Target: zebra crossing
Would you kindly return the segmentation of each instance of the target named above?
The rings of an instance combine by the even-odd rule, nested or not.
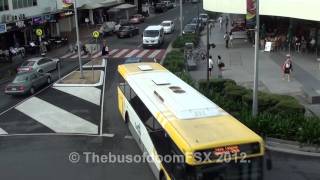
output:
[[[100,119],[101,107],[100,105],[101,101],[102,87],[51,87],[43,92],[26,100],[7,112],[0,116],[0,135],[23,134],[59,133],[68,134],[98,134]]]
[[[165,49],[110,49],[108,57],[111,58],[123,58],[138,57],[144,59],[154,59],[154,58],[158,59],[162,59],[165,53]],[[60,57],[60,59],[74,59],[78,58],[78,53],[76,52],[68,52]],[[102,54],[101,51],[97,51],[99,52],[94,52],[91,56],[87,54],[87,55],[82,54],[81,57],[84,58],[97,58],[101,57]]]

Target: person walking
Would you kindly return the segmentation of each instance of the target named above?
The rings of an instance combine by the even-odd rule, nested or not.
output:
[[[209,77],[211,76],[214,63],[213,64],[212,56],[209,56],[209,60],[207,61],[209,61],[208,65]]]
[[[292,71],[292,62],[290,54],[287,54],[286,57],[286,59],[282,66],[283,75],[283,79],[284,81],[286,77],[289,83],[290,81],[290,74]]]
[[[231,31],[229,35],[230,41],[229,39],[230,43],[230,47],[233,47],[233,38],[234,40],[233,35]]]
[[[230,37],[228,32],[227,31],[224,35],[224,37],[226,45],[225,44],[226,48],[229,48],[229,43]]]
[[[104,42],[102,47],[102,51],[101,54],[103,57],[108,55],[109,53],[109,49],[106,43]]]
[[[222,78],[222,71],[225,66],[225,65],[222,60],[220,55],[216,56],[218,57],[217,62],[217,64],[219,71],[218,77],[221,78]]]
[[[223,19],[221,15],[218,19],[218,21],[220,25],[220,29],[222,29],[222,27]]]

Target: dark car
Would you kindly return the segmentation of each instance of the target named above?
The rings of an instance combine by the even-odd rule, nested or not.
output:
[[[191,24],[197,24],[199,28],[200,32],[201,31],[203,30],[205,26],[201,18],[196,18],[198,17],[194,18],[193,18],[190,23]]]
[[[120,38],[125,37],[131,37],[135,35],[138,35],[139,33],[139,28],[135,26],[121,26],[117,32],[117,36]]]
[[[48,73],[40,73],[36,71],[30,71],[32,72],[28,72],[18,73],[14,80],[6,86],[5,91],[6,94],[14,95],[33,94],[34,94],[36,90],[42,87],[46,84],[50,84],[52,82],[51,75]]]
[[[155,12],[157,13],[161,13],[167,11],[167,7],[165,3],[157,3],[155,6]]]
[[[125,58],[124,64],[135,63],[143,62],[141,61],[143,60],[139,57],[130,57],[126,59]]]
[[[188,24],[184,27],[183,32],[184,36],[186,34],[196,34],[197,32],[197,24]]]

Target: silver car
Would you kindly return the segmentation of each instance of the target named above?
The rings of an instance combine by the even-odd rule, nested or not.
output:
[[[57,69],[60,62],[60,60],[56,58],[54,59],[53,59],[46,57],[35,57],[37,58],[33,58],[29,59],[21,64],[21,66],[16,70],[20,73],[21,72],[36,71],[42,73],[46,73]]]

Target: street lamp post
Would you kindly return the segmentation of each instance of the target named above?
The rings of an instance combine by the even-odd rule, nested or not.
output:
[[[80,43],[79,38],[79,31],[78,20],[77,9],[77,5],[76,0],[74,0],[74,5],[73,3],[74,7],[75,19],[76,31],[77,45],[78,49],[77,47],[79,61],[80,71],[80,78],[82,79],[84,78],[82,66],[81,53]]]
[[[207,25],[207,47],[206,56],[207,60],[206,58],[207,72],[207,82],[209,82],[209,63],[210,49],[211,47],[214,48],[216,47],[214,43],[211,43],[210,45],[210,38],[212,27],[214,27],[214,21],[212,20],[208,20]]]
[[[180,0],[180,33],[181,37],[183,33],[182,34],[183,30],[183,10],[182,7],[183,9],[182,4],[183,4],[182,1],[184,0]]]
[[[252,112],[252,116],[254,116],[255,117],[258,113],[258,86],[259,80],[258,76],[259,72],[259,37],[260,25],[259,8],[259,0],[256,0],[256,21],[255,38],[255,49],[254,72],[254,79],[253,96]]]

